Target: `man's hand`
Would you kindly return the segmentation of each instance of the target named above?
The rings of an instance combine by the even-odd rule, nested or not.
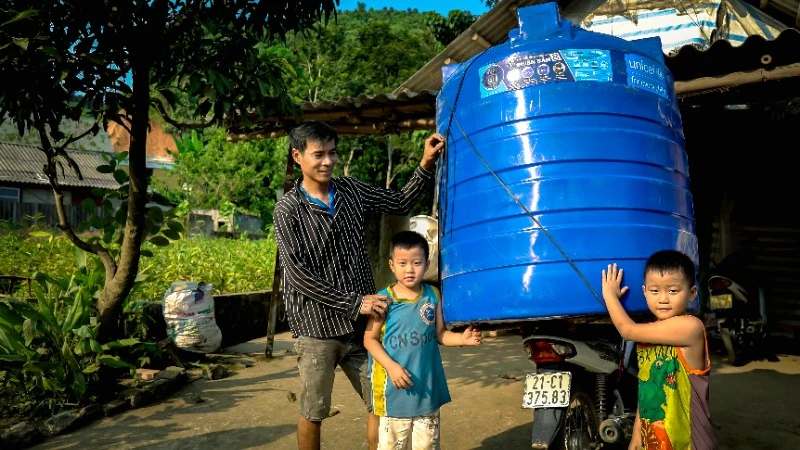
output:
[[[365,295],[360,309],[360,314],[370,315],[380,320],[384,318],[387,310],[392,301],[388,296],[374,294],[372,295]]]
[[[393,364],[392,366],[386,369],[387,373],[395,388],[400,389],[407,389],[414,385],[413,384],[410,374],[404,367],[398,364]]]
[[[608,269],[602,271],[602,293],[607,302],[609,298],[612,298],[618,300],[627,293],[629,287],[621,287],[621,283],[623,275],[623,270],[618,268],[616,263],[612,265],[608,265]]]
[[[464,331],[461,336],[462,340],[462,345],[469,345],[474,346],[481,345],[482,341],[482,332],[471,325],[469,325]]]
[[[445,139],[442,135],[435,133],[425,140],[424,151],[420,164],[420,166],[428,170],[434,170],[436,163],[445,144]]]

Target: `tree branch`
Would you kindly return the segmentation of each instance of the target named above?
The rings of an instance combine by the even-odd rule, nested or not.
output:
[[[99,128],[99,126],[96,121],[93,126],[84,132],[77,136],[69,137],[66,142],[61,145],[62,148],[65,148],[71,144],[91,134],[96,134]]]
[[[214,115],[209,121],[202,123],[188,123],[180,122],[172,118],[167,111],[166,107],[163,103],[163,100],[156,98],[151,98],[151,102],[156,108],[164,120],[171,125],[179,129],[187,129],[194,130],[207,128],[215,124],[220,122],[216,112]]]
[[[116,115],[108,119],[115,123],[116,123],[124,129],[130,136],[131,132],[131,129],[119,115]]]
[[[54,193],[56,207],[58,218],[58,223],[57,227],[62,231],[72,244],[84,251],[95,254],[106,251],[99,243],[91,244],[81,239],[76,235],[69,222],[63,202],[63,193],[58,183],[57,173],[54,159],[58,154],[62,154],[66,155],[63,148],[54,148],[46,133],[46,128],[39,115],[34,113],[34,126],[39,133],[43,151],[46,155],[47,162],[45,166],[45,174]],[[76,164],[68,156],[67,157],[71,164]]]

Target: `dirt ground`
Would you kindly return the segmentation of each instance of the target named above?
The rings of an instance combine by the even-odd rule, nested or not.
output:
[[[205,448],[230,450],[253,449],[296,449],[295,428],[298,407],[294,401],[299,385],[291,335],[284,333],[276,336],[274,360],[263,360],[229,378],[214,381],[198,380],[161,402],[99,421],[72,433],[53,438],[34,448],[40,449],[154,449],[169,450]],[[532,411],[520,408],[524,375],[532,370],[532,365],[526,360],[519,336],[489,336],[482,347],[441,348],[453,402],[442,408],[442,449],[528,449]],[[737,369],[718,359],[714,359],[711,383],[712,419],[719,427],[720,449],[800,449],[800,357],[780,355],[780,362],[758,361]],[[339,373],[335,382],[333,403],[336,413],[323,423],[323,449],[365,449],[365,410],[343,374]],[[226,349],[227,352],[263,353],[265,339],[261,339]]]

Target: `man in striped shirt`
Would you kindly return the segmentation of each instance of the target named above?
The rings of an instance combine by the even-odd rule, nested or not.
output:
[[[301,381],[300,412],[297,427],[298,449],[320,449],[321,422],[329,415],[335,367],[339,365],[366,404],[369,412],[367,435],[370,449],[376,449],[379,418],[372,413],[366,351],[363,345],[364,330],[369,314],[382,318],[390,301],[386,296],[375,295],[376,290],[364,237],[364,219],[369,212],[405,216],[424,191],[431,186],[436,162],[444,145],[444,137],[435,133],[426,140],[420,165],[402,191],[378,188],[351,178],[331,178],[337,160],[338,135],[329,125],[311,120],[293,129],[289,135],[292,157],[301,168],[302,176],[277,204],[274,213],[274,225],[283,271],[284,297],[287,308],[289,325],[296,340],[295,344]]]

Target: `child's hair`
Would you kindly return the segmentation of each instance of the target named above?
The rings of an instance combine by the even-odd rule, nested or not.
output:
[[[303,123],[292,129],[289,133],[289,140],[290,148],[296,149],[303,153],[309,143],[314,141],[324,143],[331,141],[338,145],[338,135],[334,129],[329,125],[323,122],[314,120],[303,122]]]
[[[661,274],[677,272],[683,274],[689,285],[692,286],[695,279],[695,266],[693,262],[688,256],[681,252],[674,250],[662,250],[651,255],[646,262],[644,270],[644,276],[651,272],[655,272]]]
[[[395,234],[392,239],[390,245],[390,258],[393,258],[394,250],[398,248],[409,250],[413,248],[418,247],[423,250],[426,261],[429,257],[429,246],[427,240],[419,233],[412,231],[402,231]]]

